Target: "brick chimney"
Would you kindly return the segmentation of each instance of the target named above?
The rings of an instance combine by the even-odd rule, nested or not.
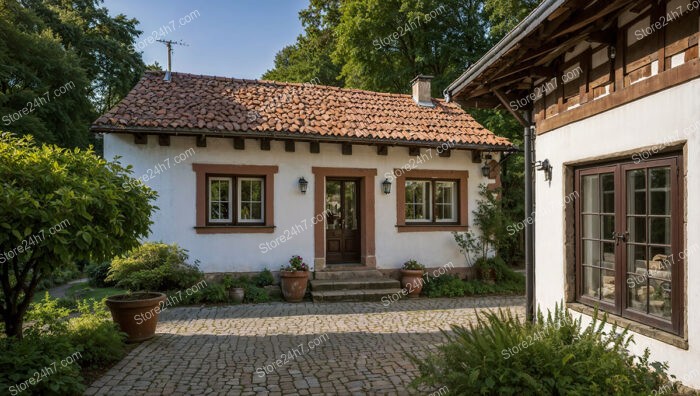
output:
[[[435,107],[431,97],[431,81],[433,78],[433,76],[419,75],[412,80],[412,95],[414,100],[419,106],[428,107]]]

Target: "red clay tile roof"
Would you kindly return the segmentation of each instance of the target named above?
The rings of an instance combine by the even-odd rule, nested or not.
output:
[[[390,94],[317,85],[236,79],[177,73],[173,73],[171,82],[163,81],[164,72],[147,72],[134,88],[119,104],[95,121],[92,127],[93,132],[126,132],[196,134],[223,136],[277,137],[307,139],[330,139],[341,141],[385,142],[391,144],[453,142],[458,146],[511,147],[510,141],[495,135],[478,123],[455,103],[447,103],[442,100],[434,100],[435,108],[419,107],[410,95]]]

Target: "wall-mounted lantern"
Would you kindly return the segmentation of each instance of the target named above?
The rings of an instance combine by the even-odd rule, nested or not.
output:
[[[549,181],[548,182],[552,180],[552,172],[553,168],[548,159],[544,159],[546,160],[536,162],[537,170],[539,171],[543,171],[545,175],[545,181]]]
[[[390,194],[391,190],[391,185],[392,185],[391,181],[387,178],[383,181],[382,185],[382,189],[384,194]]]
[[[487,178],[490,176],[491,172],[491,168],[490,164],[489,164],[492,159],[492,155],[491,154],[487,154],[483,156],[484,164],[481,168],[482,176]]]
[[[303,177],[301,177],[298,182],[300,191],[303,195],[304,194],[307,192],[308,185],[308,181]]]
[[[485,162],[483,166],[481,168],[482,175],[485,177],[489,177],[490,175],[491,169],[488,163],[489,162]]]

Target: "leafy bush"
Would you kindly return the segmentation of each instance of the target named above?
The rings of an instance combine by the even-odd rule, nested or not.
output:
[[[224,303],[228,301],[228,296],[227,292],[225,288],[222,284],[214,283],[208,283],[207,287],[202,288],[197,292],[193,294],[199,298],[197,302],[206,303]]]
[[[111,266],[110,260],[97,263],[93,263],[86,266],[85,272],[89,279],[89,284],[94,287],[107,287],[111,286],[115,283],[107,280]]]
[[[270,297],[266,290],[262,288],[256,286],[252,284],[247,284],[242,287],[245,289],[245,293],[243,303],[262,303],[270,301]]]
[[[258,287],[263,287],[268,286],[274,284],[275,279],[272,273],[269,269],[265,268],[264,270],[256,275],[252,279],[253,283]]]
[[[81,351],[82,356],[78,363],[83,367],[103,366],[120,360],[125,354],[124,346],[126,334],[120,332],[117,325],[111,319],[110,313],[105,308],[104,301],[89,301],[78,301],[77,308],[81,316],[72,318],[68,322],[68,336],[72,344],[77,346]]]
[[[15,338],[0,338],[0,389],[9,391],[9,394],[62,395],[80,395],[85,390],[80,373],[79,355],[74,355],[77,351],[67,336],[49,335],[41,336],[34,334],[27,334],[23,339],[19,340]],[[61,361],[70,357],[75,357],[75,363],[62,365]],[[26,381],[31,379],[39,382],[34,385]],[[27,393],[19,393],[23,390]]]
[[[557,306],[553,316],[549,312],[546,318],[539,312],[536,324],[523,322],[509,312],[492,312],[478,316],[477,325],[468,327],[452,326],[453,333],[444,332],[449,341],[438,347],[439,352],[421,360],[412,356],[420,371],[420,376],[411,383],[416,387],[438,388],[446,386],[453,395],[481,394],[486,395],[519,395],[523,394],[552,395],[614,394],[619,395],[649,394],[665,382],[667,365],[658,362],[650,363],[648,359],[649,351],[637,359],[626,350],[632,340],[626,329],[621,331],[615,324],[609,332],[604,331],[607,315],[600,320],[596,311],[592,323],[583,330],[580,319],[576,320],[562,306]]]
[[[402,269],[407,270],[425,270],[425,266],[417,261],[417,260],[412,259],[407,261],[403,264]]]
[[[115,281],[117,286],[134,291],[149,290],[161,291],[172,290],[181,290],[189,287],[204,277],[196,264],[187,264],[188,256],[186,251],[175,244],[171,245],[160,243],[146,243],[121,257],[115,258],[112,262],[107,281]]]
[[[428,297],[456,297],[463,296],[466,291],[466,283],[455,275],[445,274],[437,277],[426,277],[423,286],[422,293]]]

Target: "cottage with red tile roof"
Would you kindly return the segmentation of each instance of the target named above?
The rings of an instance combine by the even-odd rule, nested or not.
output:
[[[430,76],[418,76],[413,82],[413,95],[388,94],[316,85],[258,81],[175,73],[166,78],[162,72],[148,72],[121,102],[93,123],[92,132],[104,134],[105,158],[121,157],[120,162],[133,166],[135,176],[159,193],[151,239],[179,244],[189,250],[205,272],[257,272],[266,267],[276,270],[293,255],[302,255],[317,273],[352,269],[358,277],[395,271],[408,259],[417,259],[432,268],[452,262],[456,268],[466,265],[449,232],[468,230],[480,183],[497,184],[495,168],[500,154],[513,148],[509,141],[485,129],[458,105],[430,97]]]

